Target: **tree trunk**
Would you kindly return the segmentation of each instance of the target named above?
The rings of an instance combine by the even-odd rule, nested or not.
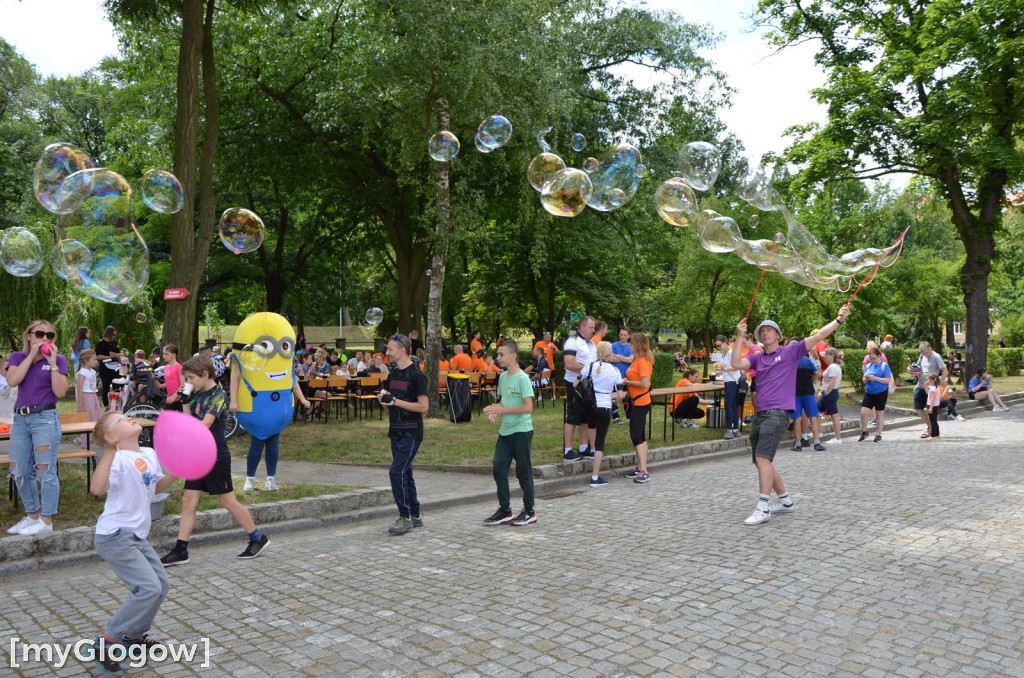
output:
[[[439,367],[442,327],[442,301],[450,235],[452,224],[451,217],[449,163],[438,163],[435,178],[435,188],[437,215],[436,222],[436,234],[431,261],[432,274],[430,278],[426,339],[427,363],[424,370],[428,383],[428,399],[429,405],[428,416],[432,418],[441,418],[445,416],[440,407],[439,394]],[[439,99],[439,129],[449,129],[449,115],[447,103],[444,99]]]
[[[183,355],[189,355],[196,350],[197,310],[201,282],[207,259],[216,216],[213,189],[213,167],[219,132],[219,122],[212,29],[215,0],[206,0],[205,15],[203,0],[182,0],[182,31],[177,80],[177,116],[174,158],[174,172],[185,190],[185,201],[182,210],[172,216],[170,286],[186,288],[191,295],[186,299],[167,304],[163,341],[178,344]],[[199,87],[200,71],[205,102],[205,121],[201,156],[197,149],[200,106]],[[195,191],[198,173],[199,194],[198,231],[195,225],[196,218]]]

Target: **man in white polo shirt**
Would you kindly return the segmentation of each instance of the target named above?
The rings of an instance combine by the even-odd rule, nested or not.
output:
[[[591,316],[585,315],[579,321],[577,333],[567,339],[563,348],[563,362],[565,369],[565,387],[567,400],[564,430],[564,461],[574,461],[585,457],[593,457],[594,453],[589,444],[592,435],[590,422],[584,420],[576,398],[575,383],[581,374],[586,374],[587,367],[596,359],[596,348],[591,340],[595,330],[595,321]],[[578,425],[580,432],[579,454],[574,453],[572,447],[574,434]]]

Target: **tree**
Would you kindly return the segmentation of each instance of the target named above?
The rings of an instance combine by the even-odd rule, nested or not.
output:
[[[1024,178],[1024,158],[1018,148],[1024,111],[1020,63],[1024,50],[1024,22],[1018,4],[992,0],[920,0],[880,4],[869,0],[804,2],[800,0],[760,0],[758,10],[763,23],[774,26],[773,40],[780,48],[808,40],[821,41],[815,60],[827,70],[827,84],[814,91],[818,100],[829,107],[827,124],[794,128],[800,138],[786,154],[793,161],[808,163],[810,180],[831,177],[850,179],[909,173],[929,178],[950,207],[951,218],[967,257],[959,274],[967,324],[967,371],[986,365],[989,322],[988,284],[1006,189]]]

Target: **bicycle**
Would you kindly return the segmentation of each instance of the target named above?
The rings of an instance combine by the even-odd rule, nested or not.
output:
[[[136,368],[134,376],[124,388],[129,392],[124,401],[124,414],[155,422],[162,410],[167,409],[166,394],[159,386],[156,381],[159,376],[160,367],[155,369],[148,367],[142,368]],[[238,422],[234,414],[229,411],[224,422],[225,439],[229,438],[240,430],[244,430]],[[152,446],[154,429],[150,427],[145,427],[140,435],[140,444],[147,446]]]

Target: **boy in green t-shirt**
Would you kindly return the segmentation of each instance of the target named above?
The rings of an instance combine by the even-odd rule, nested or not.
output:
[[[534,485],[531,458],[533,428],[531,415],[533,408],[533,389],[529,376],[519,367],[517,343],[506,339],[497,349],[497,361],[505,371],[499,376],[496,402],[483,410],[492,422],[501,421],[493,462],[493,472],[497,488],[499,508],[494,514],[484,521],[486,525],[512,524],[518,527],[538,522],[534,510]],[[524,509],[518,516],[514,517],[511,508],[508,475],[513,458],[516,464],[516,475],[523,493]]]

